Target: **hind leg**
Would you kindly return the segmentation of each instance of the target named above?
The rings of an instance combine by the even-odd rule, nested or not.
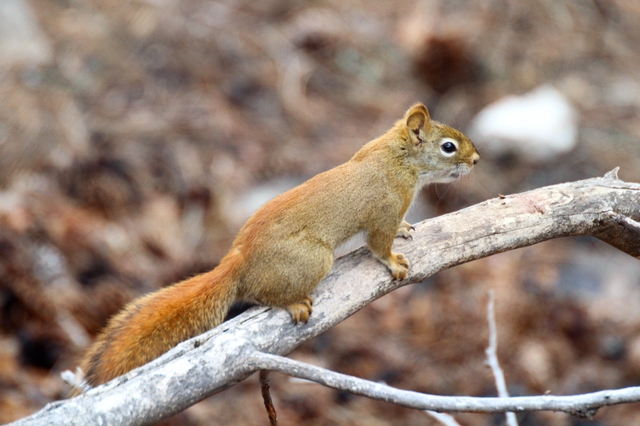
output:
[[[306,323],[311,315],[313,301],[309,294],[330,270],[333,262],[333,251],[322,245],[300,243],[289,245],[281,242],[276,250],[270,252],[268,265],[262,265],[252,268],[247,278],[248,287],[251,291],[247,292],[246,296],[262,304],[282,308],[289,312],[294,323],[302,322]]]

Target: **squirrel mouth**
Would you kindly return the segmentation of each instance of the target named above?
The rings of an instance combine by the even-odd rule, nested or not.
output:
[[[420,174],[420,178],[423,179],[422,183],[449,183],[455,181],[461,177],[466,175],[471,171],[472,167],[470,167],[466,164],[462,163],[454,166],[450,169],[441,171],[439,173],[433,174],[428,171],[424,171]]]

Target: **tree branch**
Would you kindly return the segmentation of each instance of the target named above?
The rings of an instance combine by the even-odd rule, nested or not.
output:
[[[601,407],[640,401],[640,387],[631,387],[623,389],[602,391],[572,396],[557,396],[553,395],[506,397],[465,397],[432,395],[399,389],[303,363],[288,358],[255,351],[250,357],[250,361],[256,369],[266,369],[279,372],[287,375],[312,381],[336,389],[411,408],[441,412],[468,412],[491,413],[535,411],[559,411],[590,418]]]
[[[435,412],[437,411],[426,410],[425,412],[432,417],[437,420],[441,423],[446,426],[460,426],[460,425],[450,414]]]
[[[497,328],[494,311],[494,298],[493,291],[489,291],[487,309],[487,317],[489,329],[489,346],[486,348],[485,353],[487,357],[487,361],[493,373],[495,379],[496,387],[498,391],[498,396],[504,398],[509,397],[509,395],[503,371],[499,363],[497,353],[497,341],[498,337]],[[506,422],[507,426],[518,426],[518,423],[515,414],[512,412],[506,412]]]
[[[277,415],[270,393],[270,385],[269,370],[261,370],[259,374],[259,380],[261,387],[261,392],[263,400],[271,426],[278,426]]]
[[[183,343],[155,361],[73,399],[50,404],[36,414],[14,423],[18,425],[47,425],[150,424],[183,410],[198,401],[232,386],[264,366],[246,362],[256,351],[271,354],[287,354],[303,342],[323,332],[381,296],[401,286],[420,282],[434,273],[469,261],[554,238],[579,235],[593,235],[640,259],[640,230],[632,224],[640,220],[640,185],[618,181],[614,172],[605,177],[557,185],[490,200],[457,212],[432,219],[418,224],[412,241],[398,240],[396,249],[413,261],[409,277],[401,282],[391,280],[387,270],[362,248],[337,260],[333,269],[314,292],[314,311],[307,325],[293,325],[287,312],[263,307],[254,309],[206,333]],[[546,396],[523,398],[463,399],[470,411],[520,411],[527,409],[573,410],[578,402],[588,408],[640,400],[640,387],[616,391],[607,391],[576,397],[556,397]],[[449,399],[446,408],[425,405],[423,409],[461,411],[458,398],[455,403]],[[482,404],[495,404],[490,408]]]

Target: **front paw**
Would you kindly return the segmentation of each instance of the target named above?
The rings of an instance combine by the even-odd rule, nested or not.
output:
[[[403,254],[397,253],[399,254],[392,253],[389,259],[389,268],[391,272],[393,278],[397,280],[402,280],[406,278],[410,265],[408,260]]]
[[[401,237],[407,239],[413,239],[413,237],[410,232],[411,231],[415,230],[415,228],[409,223],[403,220],[400,226],[397,231],[396,236],[397,237]]]

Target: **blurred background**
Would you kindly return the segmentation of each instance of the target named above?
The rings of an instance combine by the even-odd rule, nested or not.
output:
[[[472,174],[458,183],[425,189],[409,217],[414,222],[494,197],[552,184],[600,176],[619,165],[621,180],[640,182],[640,3],[617,0],[570,1],[440,0],[394,2],[354,0],[226,0],[1,0],[0,5],[0,423],[20,418],[70,394],[59,373],[76,367],[81,354],[111,315],[133,298],[215,266],[248,216],[266,200],[318,173],[348,160],[364,143],[384,132],[417,100],[427,104],[433,118],[461,129],[473,138],[483,158]],[[297,349],[291,356],[327,368],[406,389],[445,395],[493,396],[497,392],[483,356],[488,336],[485,314],[488,289],[495,289],[500,359],[513,395],[571,394],[640,384],[640,262],[592,238],[565,238],[501,254],[452,269],[383,297],[331,330]],[[426,414],[273,375],[272,391],[281,425],[436,425]],[[255,376],[163,423],[167,425],[255,425],[268,422]],[[570,426],[640,424],[640,404],[601,409],[593,422],[557,413],[519,414],[520,425]],[[501,425],[502,415],[456,414],[464,426]]]

